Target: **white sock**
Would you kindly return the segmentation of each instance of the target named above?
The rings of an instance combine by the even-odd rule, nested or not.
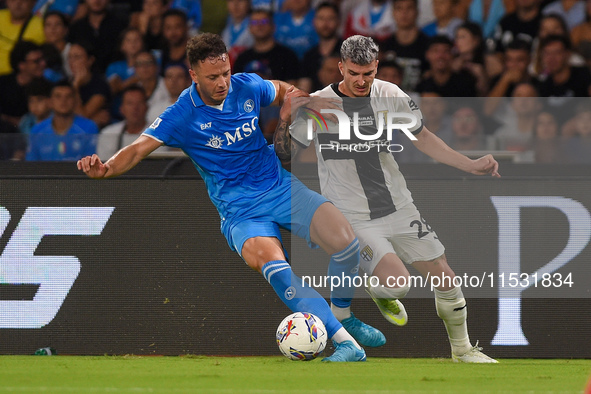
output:
[[[471,346],[466,323],[467,317],[466,302],[460,287],[456,287],[447,291],[440,291],[434,288],[437,314],[444,322],[448,335],[453,355],[460,356],[466,353],[473,346]]]
[[[332,312],[339,322],[350,317],[351,317],[351,309],[350,307],[342,308],[338,307],[333,304],[331,304],[331,310]],[[336,341],[339,342],[341,341]]]
[[[341,327],[334,335],[331,339],[339,343],[343,342],[348,340],[353,342],[355,346],[359,349],[363,349],[361,347],[353,337],[348,333],[344,327]]]

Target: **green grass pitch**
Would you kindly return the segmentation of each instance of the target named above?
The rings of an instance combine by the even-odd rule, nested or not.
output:
[[[113,393],[284,393],[292,392],[313,393],[529,393],[582,393],[591,373],[591,360],[556,360],[506,359],[497,364],[454,364],[448,359],[412,359],[372,358],[364,363],[321,363],[318,359],[310,362],[291,361],[283,357],[220,357],[198,356],[168,357],[112,356],[83,357],[82,356],[0,356],[0,392]]]

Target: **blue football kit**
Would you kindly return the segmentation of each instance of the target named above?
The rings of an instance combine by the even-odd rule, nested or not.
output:
[[[239,73],[231,77],[228,95],[222,104],[214,107],[206,105],[200,97],[194,83],[182,93],[176,103],[166,109],[143,133],[169,146],[181,149],[190,157],[206,184],[210,199],[216,207],[221,217],[221,229],[232,249],[241,254],[243,245],[249,238],[261,236],[281,238],[278,228],[282,227],[307,240],[312,245],[309,231],[312,218],[319,206],[328,200],[319,194],[310,190],[281,166],[272,146],[268,146],[258,123],[260,109],[271,104],[276,98],[276,88],[272,82],[264,80],[255,74]],[[304,285],[284,259],[266,262],[261,268],[261,272],[283,302],[293,311],[303,311],[315,314],[324,322],[330,338],[342,328],[326,302],[315,289]],[[341,251],[332,255],[328,271],[329,275],[353,277],[357,275],[359,263],[359,244],[356,238],[351,244]],[[349,307],[355,288],[342,286],[333,291],[331,297],[333,304],[343,307]]]
[[[315,10],[311,10],[300,20],[295,20],[290,12],[282,12],[274,14],[274,23],[276,26],[274,37],[276,41],[288,47],[293,50],[301,61],[308,50],[318,44],[319,38],[313,24]]]
[[[32,127],[29,137],[29,145],[26,157],[26,161],[57,161],[78,160],[82,157],[92,155],[96,150],[97,138],[99,131],[95,123],[91,120],[75,114],[71,127],[65,133],[59,134],[54,131],[52,123],[53,119],[53,114],[48,118]]]
[[[199,96],[194,83],[181,94],[177,102],[166,110],[144,133],[171,147],[181,148],[191,159],[205,182],[211,200],[220,214],[222,231],[232,249],[240,253],[244,242],[252,236],[279,236],[279,227],[283,227],[310,241],[308,228],[313,214],[320,204],[326,201],[323,197],[309,190],[287,171],[283,169],[272,147],[268,145],[258,124],[258,118],[261,107],[270,105],[275,100],[276,90],[272,82],[264,80],[255,74],[241,73],[232,76],[228,95],[220,107],[207,106]]]

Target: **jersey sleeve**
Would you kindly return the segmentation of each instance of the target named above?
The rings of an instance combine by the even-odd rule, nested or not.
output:
[[[247,81],[252,91],[259,92],[260,102],[261,107],[265,107],[270,105],[275,100],[277,92],[275,86],[271,81],[262,79],[261,77],[256,74],[252,73],[245,73],[241,75],[247,80]]]
[[[389,92],[388,97],[393,97],[394,111],[412,115],[416,118],[416,122],[413,126],[408,128],[408,129],[413,135],[417,135],[422,131],[423,127],[423,117],[419,107],[411,97],[394,84],[390,84],[389,89],[396,89],[396,91]],[[401,123],[409,121],[406,119],[401,119]]]
[[[153,122],[143,133],[143,134],[155,139],[160,142],[168,146],[180,148],[183,141],[180,125],[184,122],[184,118],[177,108],[177,104],[174,104],[166,109],[160,116],[156,118]]]
[[[414,136],[420,133],[424,127],[423,122],[423,117],[421,112],[418,106],[413,99],[407,96],[406,98],[402,99],[400,104],[403,108],[403,112],[409,113],[415,115],[417,119],[416,125],[408,129]]]

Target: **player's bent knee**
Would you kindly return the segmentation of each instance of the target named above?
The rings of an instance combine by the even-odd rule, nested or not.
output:
[[[388,287],[380,285],[381,286],[373,287],[370,290],[373,296],[377,298],[390,299],[401,299],[406,296],[410,289],[410,286],[407,282],[404,286],[398,287]]]
[[[333,254],[342,250],[351,244],[355,240],[356,236],[351,226],[344,216],[333,204],[326,202],[319,207],[314,214],[310,228],[311,240],[319,245],[329,254]]]

